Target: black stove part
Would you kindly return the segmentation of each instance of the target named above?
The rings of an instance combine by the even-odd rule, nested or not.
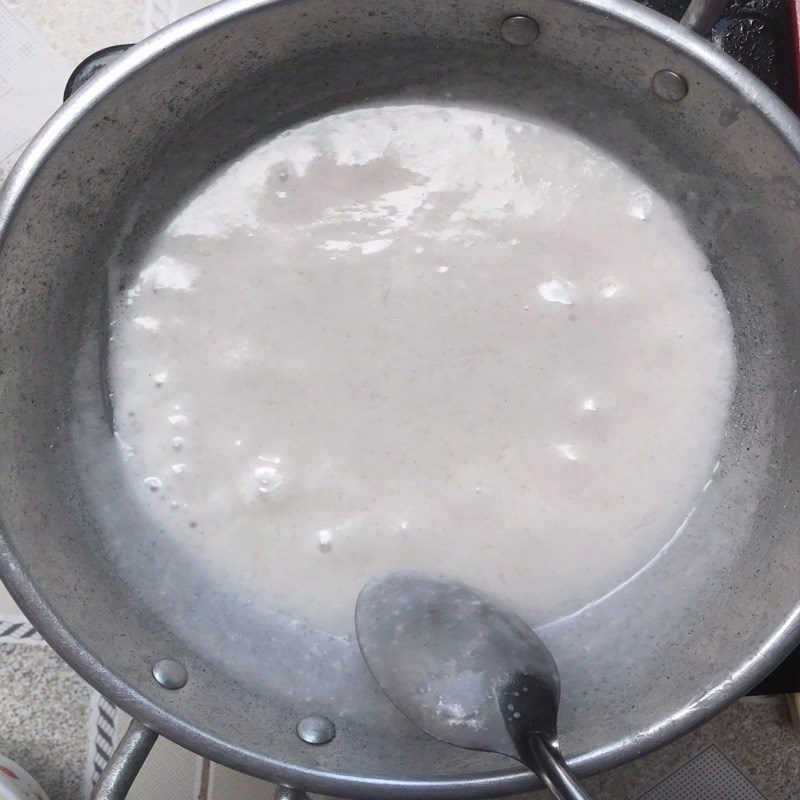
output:
[[[102,69],[113,63],[128,49],[134,44],[122,44],[107,47],[95,52],[83,60],[72,72],[65,86],[63,97],[64,102],[90,78]]]
[[[712,32],[711,40],[758,77],[789,105],[797,109],[795,73],[795,64],[789,10],[784,0],[732,0]],[[687,0],[641,0],[643,4],[676,20],[680,19],[688,5]]]
[[[753,695],[788,694],[793,693],[800,693],[800,646],[798,646],[781,665],[751,690],[748,694]]]
[[[732,4],[725,16],[712,31],[712,40],[769,86],[789,105],[796,108],[797,100],[793,72],[795,68],[790,23],[786,7],[781,0],[751,0]]]

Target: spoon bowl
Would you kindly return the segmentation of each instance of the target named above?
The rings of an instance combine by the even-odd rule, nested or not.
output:
[[[463,748],[501,753],[518,760],[537,773],[558,800],[589,800],[562,759],[557,740],[557,721],[560,687],[557,665],[545,644],[521,618],[460,583],[436,579],[414,572],[397,572],[374,579],[362,589],[356,604],[356,628],[359,645],[369,669],[382,691],[414,724],[437,739]]]

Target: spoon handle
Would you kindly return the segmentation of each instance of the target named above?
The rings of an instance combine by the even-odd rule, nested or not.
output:
[[[557,745],[538,735],[533,735],[529,741],[529,757],[526,761],[527,765],[536,772],[543,781],[556,800],[592,800],[579,783],[566,764]]]

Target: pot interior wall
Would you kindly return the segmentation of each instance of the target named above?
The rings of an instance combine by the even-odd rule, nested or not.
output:
[[[534,783],[504,758],[460,751],[422,736],[376,692],[351,643],[292,629],[262,608],[246,608],[215,590],[179,547],[160,536],[126,491],[114,442],[105,371],[108,296],[124,285],[131,266],[175,204],[225,161],[290,124],[365,101],[430,99],[483,104],[554,119],[625,160],[681,207],[694,234],[706,249],[734,319],[739,379],[717,478],[682,533],[660,558],[619,591],[587,611],[547,626],[542,633],[561,667],[563,681],[562,744],[587,770],[632,757],[702,718],[730,694],[726,686],[739,670],[747,681],[759,677],[747,664],[796,612],[800,367],[800,278],[798,274],[800,178],[797,156],[750,102],[692,60],[642,30],[636,31],[601,9],[555,0],[435,2],[378,0],[362,7],[343,0],[303,0],[237,10],[235,4],[183,24],[187,34],[216,15],[216,24],[164,52],[91,104],[59,140],[30,183],[1,244],[0,509],[7,545],[57,618],[111,674],[80,664],[116,701],[163,732],[222,761],[263,776],[289,778],[328,793],[406,795],[438,783],[440,793],[482,794],[523,790]],[[530,47],[512,48],[497,35],[501,20],[513,13],[528,13],[540,22],[542,36]],[[307,713],[324,713],[337,722],[337,737],[323,748],[304,745],[295,735],[296,722]],[[691,91],[679,105],[659,100],[649,88],[652,74],[667,67],[685,75]],[[151,677],[151,663],[168,655],[187,664],[191,681],[179,692],[164,691]],[[116,70],[137,59],[158,40],[130,52]],[[29,607],[39,622],[47,619],[46,609]],[[75,663],[71,643],[63,641],[64,652]],[[69,104],[77,109],[89,88]]]

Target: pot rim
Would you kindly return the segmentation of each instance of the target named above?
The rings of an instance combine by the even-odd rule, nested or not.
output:
[[[542,785],[523,767],[494,772],[420,780],[369,777],[305,768],[232,744],[157,705],[134,689],[124,678],[113,673],[73,635],[33,583],[13,551],[0,520],[0,577],[21,609],[53,649],[90,684],[135,719],[168,738],[216,762],[265,779],[329,795],[391,800],[423,800],[433,797],[459,800],[522,793]],[[78,121],[133,74],[172,49],[213,28],[266,7],[293,4],[303,0],[226,0],[182,18],[140,42],[80,88],[58,109],[27,146],[0,190],[0,253],[16,212],[45,161]],[[684,734],[735,701],[782,661],[800,639],[800,599],[794,609],[747,661],[731,672],[728,678],[650,728],[603,748],[569,760],[579,775],[606,770],[643,755]],[[711,44],[665,16],[629,0],[562,0],[613,19],[661,40],[723,82],[733,92],[743,96],[800,160],[800,120],[774,93],[738,63]]]

